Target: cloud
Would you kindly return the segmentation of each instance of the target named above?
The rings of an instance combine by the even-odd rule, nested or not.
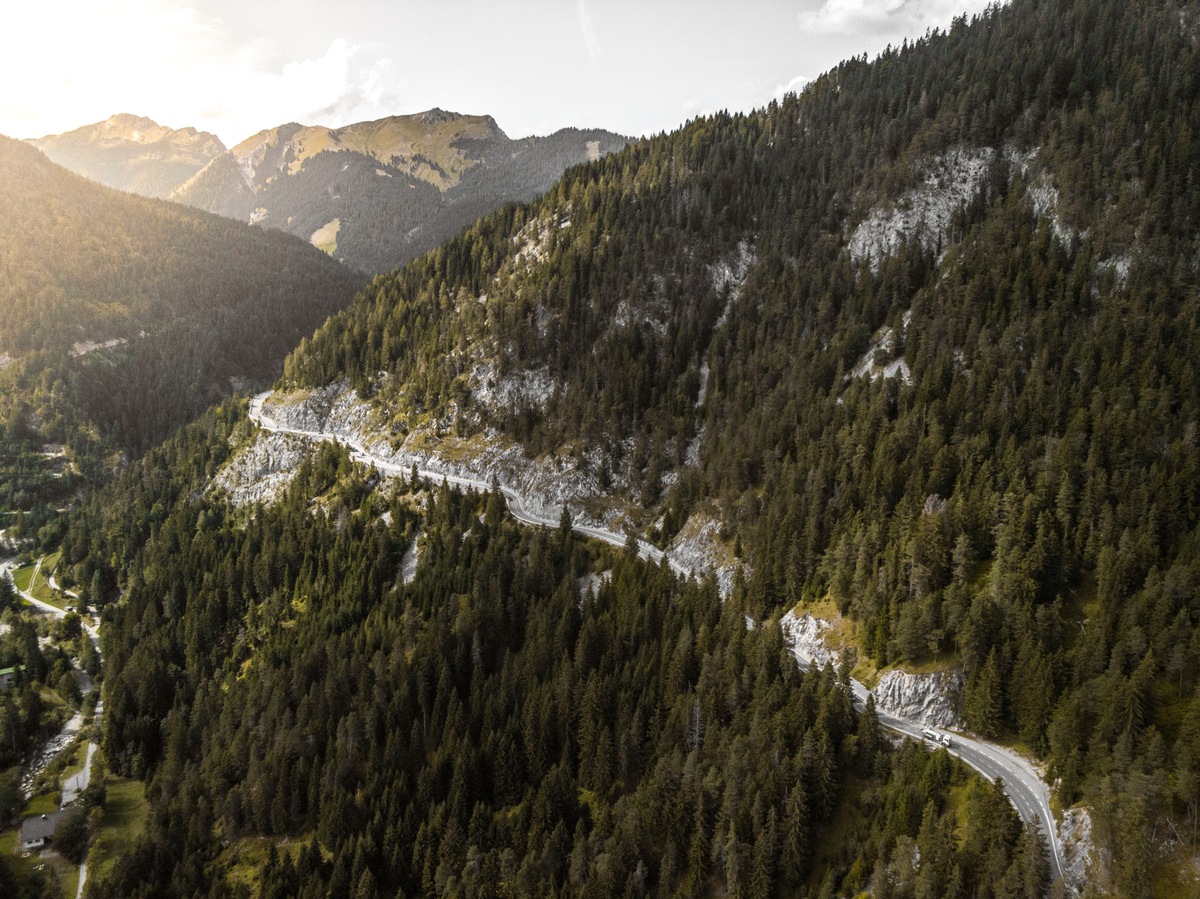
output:
[[[584,0],[578,0],[577,9],[582,33],[587,50],[593,64],[597,62],[601,50],[590,13]]]
[[[25,137],[67,130],[125,111],[149,116],[170,127],[192,126],[215,132],[229,145],[260,129],[290,121],[335,125],[394,113],[400,105],[399,91],[403,85],[389,61],[335,35],[318,53],[290,54],[276,37],[234,34],[222,20],[171,0],[65,0],[65,9],[55,4],[22,5],[0,53],[0,78],[10,85],[33,81],[38,85],[27,103],[16,90],[0,100],[0,132]],[[71,28],[58,27],[61,18],[71,19]]]
[[[877,35],[922,33],[929,28],[946,28],[953,18],[964,13],[971,14],[981,11],[990,0],[825,0],[818,9],[799,13],[799,25],[804,32],[822,34],[866,34]]]
[[[772,98],[776,100],[782,100],[785,95],[793,92],[798,93],[812,80],[809,76],[801,75],[797,75],[789,80],[786,84],[777,84],[772,94]]]

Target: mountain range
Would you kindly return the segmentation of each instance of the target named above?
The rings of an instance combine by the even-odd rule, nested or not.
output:
[[[388,270],[439,244],[483,214],[511,201],[526,201],[545,191],[568,167],[622,148],[629,140],[607,131],[563,129],[548,136],[510,140],[490,116],[471,116],[435,109],[419,114],[392,117],[335,128],[288,124],[264,130],[227,150],[215,136],[189,128],[174,131],[128,113],[60,135],[51,135],[32,141],[53,160],[81,174],[116,188],[168,199],[231,218],[299,235],[353,268],[371,274]]]
[[[104,753],[114,773],[147,782],[148,823],[127,854],[91,886],[94,896],[612,896],[1143,897],[1196,895],[1200,771],[1200,4],[1175,0],[1013,0],[869,59],[853,58],[761,110],[715,114],[571,168],[531,202],[502,204],[429,251],[374,279],[289,354],[269,396],[227,399],[83,497],[72,514],[29,535],[101,612],[105,668]],[[288,125],[241,145],[262,200],[319,182],[331,198],[388,182],[433,199],[486,179],[493,124],[431,112],[420,126],[443,137],[417,148],[410,123],[330,132]],[[998,757],[1029,757],[1070,851],[1055,885],[1039,831],[1023,825],[997,780],[972,775],[937,741],[889,743],[872,698],[855,707],[850,676],[877,691],[898,680],[917,684],[914,717],[935,710]],[[300,235],[337,253],[353,229],[296,203]],[[232,150],[196,173],[187,188],[215,203],[241,166]],[[829,662],[801,672],[796,641],[807,635]],[[30,396],[62,395],[74,382],[46,377]],[[298,240],[223,222],[319,258]],[[203,229],[221,219],[155,203]],[[639,558],[638,539],[662,548],[664,565]],[[217,270],[218,247],[187,254]],[[584,539],[601,528],[623,548]]]
[[[100,122],[57,135],[50,135],[29,141],[59,165],[100,183],[122,190],[154,198],[164,198],[226,150],[220,139],[211,133],[198,131],[193,128],[173,129],[162,126],[147,118],[128,114],[118,114]]]

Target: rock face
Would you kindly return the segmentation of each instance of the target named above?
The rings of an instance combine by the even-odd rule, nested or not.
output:
[[[410,545],[406,550],[402,559],[401,570],[401,582],[406,585],[412,582],[416,575],[420,554],[420,537],[414,539]]]
[[[330,433],[358,445],[395,468],[405,472],[413,466],[431,472],[488,483],[494,480],[523,496],[525,510],[544,520],[557,521],[565,504],[577,524],[619,529],[622,513],[600,487],[596,474],[580,470],[573,460],[561,456],[533,459],[526,457],[521,447],[494,433],[463,442],[447,436],[438,441],[436,451],[417,441],[430,439],[428,434],[414,434],[398,444],[382,433],[374,422],[374,409],[341,382],[296,397],[270,398],[264,412],[280,425],[297,430]]]
[[[239,506],[258,501],[269,501],[278,496],[292,480],[300,463],[308,451],[309,443],[305,438],[283,434],[260,434],[258,438],[228,462],[212,481],[210,489],[227,491],[232,505]]]
[[[873,692],[879,709],[895,716],[916,721],[927,726],[954,729],[960,728],[962,724],[958,709],[965,683],[965,677],[961,669],[920,675],[894,670],[883,675]]]
[[[850,256],[856,261],[867,260],[874,271],[883,260],[895,254],[906,240],[917,239],[925,249],[936,249],[948,231],[953,213],[974,195],[996,155],[992,148],[961,148],[927,161],[920,167],[924,176],[921,184],[908,192],[893,205],[873,209],[851,234],[849,241]]]
[[[829,622],[809,615],[798,617],[790,610],[779,622],[785,635],[791,642],[793,654],[802,668],[816,667],[823,668],[826,663],[831,663],[836,667],[840,660],[840,654],[826,646],[823,635],[831,626]]]
[[[1066,810],[1059,828],[1059,838],[1062,845],[1064,865],[1064,878],[1073,890],[1074,895],[1080,895],[1085,886],[1089,883],[1089,870],[1093,861],[1092,824],[1088,809],[1081,807]]]
[[[873,692],[878,709],[898,717],[916,721],[928,726],[955,729],[962,727],[958,709],[965,683],[964,673],[957,670],[920,675],[894,670],[883,675]],[[842,654],[826,645],[826,634],[832,626],[828,621],[809,615],[798,616],[789,611],[779,622],[791,645],[793,654],[801,666],[821,668],[827,663],[838,666]]]
[[[724,598],[731,595],[738,566],[743,563],[732,559],[722,544],[719,536],[720,526],[717,520],[701,512],[694,512],[667,548],[672,558],[676,560],[692,571],[712,571],[716,578],[719,591]],[[748,566],[744,566],[744,574],[749,577]]]

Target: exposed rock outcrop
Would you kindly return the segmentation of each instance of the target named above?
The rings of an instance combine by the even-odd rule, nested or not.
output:
[[[686,523],[667,548],[671,557],[690,570],[696,572],[712,571],[716,577],[720,594],[724,597],[731,595],[736,571],[739,564],[720,542],[718,521],[697,511],[691,515]]]
[[[807,614],[799,617],[791,610],[779,621],[786,638],[790,640],[793,654],[802,668],[814,667],[822,668],[830,661],[836,667],[840,660],[840,654],[826,646],[823,634],[832,626],[829,622]]]
[[[531,460],[520,445],[492,430],[463,439],[443,433],[452,426],[449,419],[416,422],[416,430],[404,434],[406,422],[396,423],[385,411],[363,400],[345,382],[283,396],[266,394],[252,401],[252,417],[272,432],[296,431],[299,439],[318,437],[347,443],[356,458],[368,459],[383,473],[404,478],[414,469],[422,477],[437,482],[441,477],[482,491],[495,484],[504,490],[515,513],[524,520],[555,526],[566,507],[576,528],[621,547],[626,545],[632,501],[600,488],[595,460],[562,453],[547,454]],[[700,576],[704,573],[640,539],[640,554],[657,562],[665,559],[678,574]],[[228,489],[229,477],[221,483]]]
[[[495,480],[523,496],[526,510],[544,520],[557,521],[565,504],[576,523],[620,531],[625,512],[620,503],[601,489],[593,466],[581,466],[572,458],[560,455],[529,459],[520,446],[493,432],[465,441],[450,437],[436,439],[437,449],[429,449],[430,433],[411,433],[401,444],[382,433],[373,408],[344,383],[337,383],[292,397],[271,397],[263,411],[282,427],[305,431],[330,433],[364,449],[387,464],[405,470],[415,466],[421,470],[490,483]]]
[[[915,721],[927,726],[954,729],[960,728],[962,723],[958,710],[965,683],[965,675],[958,669],[928,674],[912,674],[897,670],[890,671],[883,675],[873,691],[879,709],[900,718]]]
[[[974,196],[995,157],[994,148],[960,148],[926,161],[922,166],[923,183],[906,193],[893,205],[874,208],[849,237],[849,253],[856,262],[866,260],[875,271],[884,259],[897,253],[906,240],[918,240],[925,249],[938,249],[948,233],[953,213]]]
[[[1066,810],[1059,828],[1059,838],[1062,845],[1064,868],[1064,878],[1072,889],[1074,895],[1080,895],[1085,886],[1089,883],[1089,870],[1093,862],[1092,824],[1088,809],[1081,807]]]
[[[883,676],[873,691],[878,709],[893,715],[930,726],[955,729],[962,725],[958,710],[966,679],[960,669],[929,674],[912,674],[894,669]],[[791,645],[793,654],[802,667],[823,667],[827,662],[837,666],[841,660],[841,653],[827,645],[831,622],[806,614],[801,616],[789,611],[779,622]]]
[[[420,554],[420,538],[414,538],[411,544],[406,550],[401,562],[401,582],[406,585],[412,582],[416,575]]]
[[[232,505],[239,506],[258,501],[270,501],[277,497],[290,483],[309,448],[309,441],[304,438],[286,434],[260,433],[257,438],[231,459],[212,480],[210,489],[227,491]]]

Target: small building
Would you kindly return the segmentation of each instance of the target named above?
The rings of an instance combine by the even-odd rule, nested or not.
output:
[[[25,671],[25,665],[19,665],[21,666],[11,667],[0,669],[0,689],[10,689],[15,683],[17,671]]]
[[[48,841],[52,840],[59,820],[63,812],[55,812],[25,819],[22,823],[20,830],[20,841],[23,851],[30,851],[42,849]]]

